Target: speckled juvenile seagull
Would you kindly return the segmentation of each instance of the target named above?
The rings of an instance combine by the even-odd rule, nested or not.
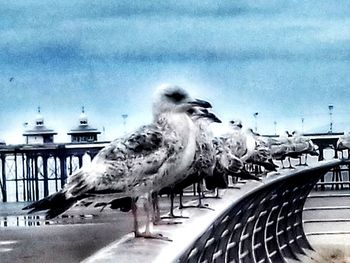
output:
[[[349,151],[350,149],[350,132],[348,133],[343,135],[339,137],[339,140],[338,140],[336,149],[340,151],[341,151],[342,154],[342,158],[344,158],[344,152],[342,151],[347,150]],[[348,155],[349,157],[349,154]]]
[[[130,135],[113,141],[99,152],[94,158],[89,166],[85,166],[80,170],[68,177],[68,182],[62,190],[54,194],[36,202],[23,209],[31,209],[29,213],[48,209],[46,216],[49,219],[61,214],[78,201],[92,195],[98,194],[119,193],[121,197],[131,197],[132,201],[131,205],[134,217],[135,236],[140,237],[160,238],[160,236],[151,233],[149,228],[150,224],[150,195],[164,187],[174,184],[183,178],[194,159],[196,144],[196,130],[193,122],[186,112],[193,107],[211,107],[210,103],[200,100],[192,100],[184,89],[171,85],[164,85],[157,90],[153,106],[153,112],[154,120],[152,124],[143,126]],[[147,218],[146,230],[143,234],[138,229],[136,199],[142,196],[147,199],[145,207]]]
[[[213,174],[216,159],[215,150],[212,144],[212,138],[213,136],[211,132],[208,128],[209,124],[215,122],[220,123],[221,121],[216,115],[202,108],[197,107],[188,111],[189,115],[194,122],[197,130],[196,143],[196,152],[192,163],[184,177],[185,178],[176,184],[162,189],[158,194],[169,194],[171,203],[169,216],[163,217],[164,218],[183,218],[183,216],[176,216],[173,212],[175,194],[180,194],[180,203],[179,208],[185,208],[182,203],[182,195],[184,189],[192,184],[198,183],[199,203],[195,206],[185,206],[188,207],[209,208],[201,204],[202,190],[201,192],[203,178],[214,175]],[[156,215],[156,217],[160,215]]]
[[[216,162],[216,152],[213,143],[213,139],[214,137],[209,127],[212,122],[221,123],[221,120],[214,114],[205,110],[202,110],[202,113],[197,116],[192,117],[197,127],[197,148],[194,162],[192,168],[190,172],[191,173],[190,177],[194,177],[194,182],[197,182],[198,201],[198,205],[195,205],[195,207],[202,208],[209,208],[202,204],[202,193],[203,179],[207,177],[212,177],[213,175]],[[180,206],[183,207],[182,203],[180,200]]]

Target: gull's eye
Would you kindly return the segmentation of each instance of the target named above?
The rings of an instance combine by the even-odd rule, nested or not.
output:
[[[174,92],[167,94],[165,94],[166,96],[175,102],[180,102],[186,98],[186,95],[183,93],[176,91],[178,92]]]
[[[195,112],[196,111],[192,108],[188,110],[187,113],[191,115],[193,115]]]

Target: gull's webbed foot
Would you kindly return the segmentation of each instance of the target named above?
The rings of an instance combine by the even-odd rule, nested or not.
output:
[[[209,207],[208,204],[199,204],[195,205],[191,205],[183,206],[179,209],[192,208],[202,208],[214,211],[214,209]]]
[[[137,231],[135,233],[135,238],[140,238],[155,239],[167,241],[173,242],[172,241],[170,238],[166,237],[159,233],[143,232],[142,233]]]
[[[171,225],[182,224],[182,222],[176,221],[167,221],[162,219],[170,219],[183,218],[187,218],[189,217],[177,216],[173,216],[167,215],[169,216],[162,216],[161,219],[155,222],[152,223],[155,225]]]

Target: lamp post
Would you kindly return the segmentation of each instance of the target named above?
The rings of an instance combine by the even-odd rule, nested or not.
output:
[[[332,116],[334,107],[331,103],[329,106],[328,104],[329,114],[330,124],[329,133],[332,133],[333,131],[333,121]]]
[[[303,134],[304,132],[304,117],[302,117],[301,120],[301,130]]]
[[[277,123],[278,122],[274,121],[274,134],[277,135],[277,131],[276,126],[277,128]]]
[[[126,134],[126,122],[128,115],[129,114],[123,114],[121,115],[123,119],[124,134]]]
[[[256,111],[253,115],[255,120],[255,131],[256,133],[258,129],[257,124],[257,117],[259,113],[257,112]]]

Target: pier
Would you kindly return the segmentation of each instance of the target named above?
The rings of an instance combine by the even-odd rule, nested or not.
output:
[[[0,176],[1,198],[2,202],[13,201],[35,201],[50,194],[56,192],[64,186],[67,177],[79,168],[85,163],[89,163],[94,156],[109,142],[93,142],[91,143],[58,143],[40,144],[4,145],[0,146]],[[339,189],[350,188],[350,182],[349,178],[350,168],[346,164],[335,168],[331,171],[332,175],[328,174],[321,178],[317,186],[321,190],[325,190],[330,187],[336,190]],[[339,154],[335,147],[339,137],[345,133],[323,133],[321,134],[305,134],[305,136],[310,137],[314,143],[319,147],[319,154],[318,161],[324,160],[324,151],[329,148],[334,152],[333,157],[337,159]],[[348,158],[348,153],[341,153],[342,157]]]

